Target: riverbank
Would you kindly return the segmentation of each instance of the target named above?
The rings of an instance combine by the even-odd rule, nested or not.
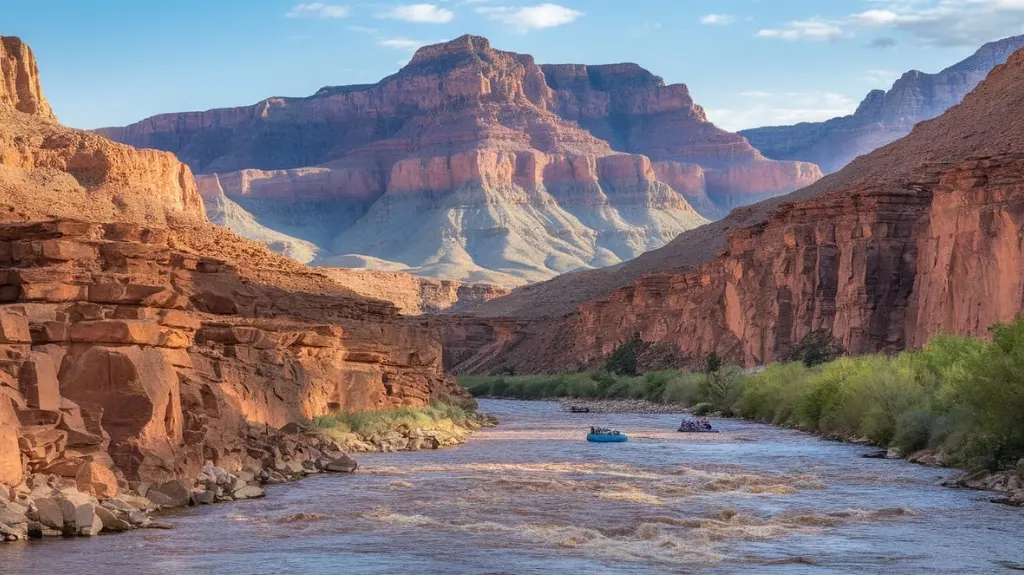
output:
[[[1024,320],[992,328],[992,341],[952,336],[937,336],[924,348],[889,356],[873,355],[832,359],[834,350],[807,350],[801,361],[771,364],[756,370],[743,370],[709,357],[705,372],[661,371],[635,376],[601,372],[566,374],[476,376],[460,378],[460,384],[474,395],[515,399],[553,399],[574,403],[623,399],[640,400],[690,409],[695,416],[719,414],[800,430],[825,437],[883,448],[889,456],[906,458],[917,463],[963,469],[965,474],[949,485],[998,491],[1000,503],[1024,505],[1024,371]]]
[[[47,537],[91,536],[146,528],[171,529],[171,525],[159,520],[162,512],[190,506],[200,506],[265,497],[265,485],[289,483],[319,473],[354,473],[359,464],[346,453],[365,452],[413,451],[444,448],[463,443],[476,430],[496,423],[493,418],[454,406],[436,405],[419,408],[402,408],[362,414],[343,414],[317,419],[309,427],[290,425],[280,431],[253,425],[248,431],[245,454],[236,454],[237,469],[230,471],[206,461],[199,476],[189,479],[176,478],[159,481],[125,482],[108,468],[93,461],[71,458],[54,462],[41,471],[31,474],[24,483],[9,488],[0,485],[0,541],[14,542]]]

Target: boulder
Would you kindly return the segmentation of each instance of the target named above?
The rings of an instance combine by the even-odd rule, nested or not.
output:
[[[66,535],[76,535],[76,523],[77,519],[76,510],[76,505],[72,502],[66,499],[61,498],[56,500],[56,502],[60,509],[63,521],[63,533]]]
[[[172,480],[150,488],[147,492],[146,497],[155,504],[164,507],[181,507],[189,504],[191,496],[191,490],[183,480]]]
[[[11,506],[0,504],[0,523],[11,525],[23,523],[28,521],[28,518],[25,513]]]
[[[64,529],[64,516],[58,503],[48,497],[34,500],[37,512],[36,512],[38,521],[45,527],[59,531]]]
[[[94,510],[96,514],[100,519],[104,531],[117,532],[126,531],[132,529],[132,526],[129,522],[122,519],[109,510],[101,506],[95,506]]]
[[[265,496],[265,490],[260,487],[252,485],[247,485],[232,493],[232,497],[237,500],[257,498],[261,498]]]
[[[88,462],[79,468],[75,476],[78,487],[82,492],[90,494],[100,498],[108,498],[116,496],[118,491],[118,484],[117,479],[113,472],[108,468],[94,462]]]
[[[217,495],[212,491],[204,490],[198,490],[192,492],[190,496],[190,504],[194,506],[201,505],[206,505],[214,503]]]
[[[324,468],[327,472],[352,473],[358,469],[358,463],[352,458],[346,455],[342,455],[342,456],[328,463]]]
[[[52,358],[43,352],[33,352],[32,357],[23,363],[19,376],[20,384],[28,406],[32,408],[51,411],[57,411],[60,407],[60,396],[57,375]]]
[[[91,503],[86,503],[76,507],[75,512],[75,521],[77,534],[81,536],[93,536],[98,535],[103,528],[103,523],[97,511],[99,507]]]

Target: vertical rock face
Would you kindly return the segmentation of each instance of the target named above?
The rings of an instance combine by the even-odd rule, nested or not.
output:
[[[29,471],[37,471],[60,457],[91,456],[118,468],[129,478],[156,480],[195,475],[205,460],[235,468],[244,457],[248,426],[258,424],[276,428],[340,410],[357,411],[424,403],[454,390],[441,373],[441,349],[423,330],[402,322],[390,305],[352,297],[300,294],[242,280],[231,263],[176,250],[174,232],[128,224],[95,224],[57,219],[51,222],[0,225],[0,300],[0,353],[5,354],[0,423],[10,427],[8,407],[20,415],[21,450]],[[13,481],[10,453],[5,449],[0,465],[6,480]]]
[[[865,98],[853,115],[816,123],[803,123],[792,126],[775,126],[740,131],[754,146],[768,157],[783,160],[803,160],[816,163],[826,173],[836,172],[856,157],[878,148],[906,135],[917,122],[937,117],[950,107],[956,105],[997,65],[1004,63],[1009,56],[1024,45],[1024,36],[1016,36],[986,44],[970,57],[936,74],[928,74],[914,70],[906,73],[894,83],[889,91],[873,90]]]
[[[460,391],[441,371],[442,348],[425,330],[402,319],[391,304],[362,297],[326,277],[206,221],[201,197],[189,169],[168,152],[136,149],[62,126],[45,114],[16,110],[17,102],[0,101],[0,338],[0,484],[18,484],[27,473],[51,471],[76,480],[83,491],[109,495],[123,479],[157,481],[177,477],[194,478],[206,460],[237,471],[249,457],[247,449],[272,429],[303,422],[323,413],[422,404]],[[10,67],[6,58],[2,86],[15,85]],[[5,40],[5,51],[17,46],[23,62],[28,48]]]
[[[206,177],[217,178],[222,197],[238,205],[232,229],[318,264],[402,271],[446,279],[512,285],[541,280],[572,270],[606,266],[632,258],[740,205],[795,189],[821,176],[812,164],[765,160],[742,137],[714,128],[683,85],[669,86],[639,66],[538,66],[531,56],[495,50],[484,37],[467,36],[420,49],[403,69],[373,85],[324,88],[309,98],[272,98],[251,107],[159,116],[122,128],[104,128],[100,133],[127,143],[173,151]],[[288,237],[272,239],[266,228]],[[297,248],[303,241],[314,245],[314,250]],[[222,219],[229,209],[221,207],[215,216]]]
[[[54,115],[43,94],[37,64],[31,49],[17,37],[0,36],[0,105],[11,106],[21,112],[54,120]]]
[[[481,315],[452,322],[438,316],[437,332],[448,347],[461,350],[450,366],[454,371],[485,371],[497,365],[512,365],[520,372],[567,370],[593,366],[634,335],[676,349],[681,363],[697,364],[711,351],[750,367],[777,359],[812,331],[826,330],[853,354],[893,350],[922,345],[939,332],[984,336],[993,323],[1010,321],[1024,312],[1024,262],[1020,238],[1024,228],[1024,140],[1020,118],[1024,118],[1024,51],[1015,53],[962,101],[938,118],[918,124],[908,136],[859,159],[837,173],[783,200],[734,212],[722,226],[710,226],[718,237],[692,232],[677,239],[703,245],[720,243],[722,251],[684,268],[636,276],[630,284],[610,290],[582,304],[513,325],[509,317],[487,317],[491,304],[482,305]],[[536,308],[553,296],[542,284],[521,291],[531,293]],[[555,282],[559,293],[578,289],[569,275]],[[518,300],[518,290],[492,303],[505,307]],[[601,280],[588,271],[575,281],[593,283]]]
[[[822,176],[812,163],[768,161],[741,136],[721,130],[708,121],[703,109],[694,103],[684,84],[666,85],[662,79],[635,64],[592,65],[542,65],[547,83],[554,92],[553,110],[564,118],[576,121],[596,136],[607,141],[617,150],[646,155],[656,162],[673,162],[698,165],[703,169],[707,192],[717,210],[707,208],[708,216],[720,217],[732,208],[789,192],[812,183]]]

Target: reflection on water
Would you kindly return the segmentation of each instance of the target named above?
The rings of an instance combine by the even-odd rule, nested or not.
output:
[[[463,447],[437,452],[362,455],[360,472],[352,476],[317,476],[292,485],[271,486],[268,499],[207,507],[171,517],[175,531],[143,531],[110,537],[0,546],[2,573],[69,572],[89,568],[116,575],[146,571],[159,574],[326,573],[655,573],[676,572],[759,573],[981,573],[1005,571],[1024,562],[1024,512],[986,502],[983,494],[936,487],[945,472],[895,461],[858,458],[865,449],[826,441],[790,431],[739,422],[722,421],[720,434],[677,434],[677,415],[559,414],[556,403],[481,401],[481,408],[500,417],[501,426],[482,431]],[[591,444],[582,440],[589,425],[612,425],[631,435],[624,444]]]

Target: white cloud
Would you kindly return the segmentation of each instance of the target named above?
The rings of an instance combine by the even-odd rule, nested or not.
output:
[[[486,16],[493,20],[498,21],[513,27],[521,32],[560,26],[571,23],[584,15],[583,13],[557,4],[546,3],[539,5],[519,8],[503,7],[481,7],[476,9],[477,12]]]
[[[736,18],[734,16],[726,14],[708,14],[700,19],[700,23],[708,25],[728,25],[735,22]]]
[[[875,48],[893,48],[897,42],[890,34],[899,33],[914,38],[919,44],[941,46],[975,46],[990,41],[1024,32],[1024,0],[872,0],[874,7],[829,21],[817,18],[789,23],[787,26],[762,30],[756,34],[761,37],[778,38],[793,40],[812,40],[833,39],[854,35],[854,30],[878,32],[887,31],[890,35],[875,38],[867,46]]]
[[[815,17],[807,20],[790,21],[785,28],[769,29],[760,29],[755,36],[766,38],[776,38],[788,40],[831,41],[852,35],[841,27],[839,23],[826,20]]]
[[[756,99],[756,103],[744,108],[714,109],[706,109],[709,119],[721,128],[732,131],[769,125],[784,125],[802,122],[816,122],[853,113],[857,105],[856,101],[841,94],[830,92],[802,92],[772,93],[761,91],[750,91],[740,94]]]
[[[450,22],[454,19],[454,13],[450,10],[439,7],[433,4],[422,3],[395,6],[390,10],[380,15],[379,17],[401,20],[409,22],[422,23],[442,24]]]
[[[399,37],[400,38],[384,38],[378,39],[377,44],[380,46],[399,50],[412,51],[426,44],[426,42]]]
[[[873,69],[867,71],[863,77],[863,80],[869,84],[879,87],[883,86],[887,88],[901,75],[897,72],[883,69]]]
[[[336,19],[348,17],[350,11],[349,7],[340,5],[330,5],[319,2],[311,3],[296,4],[284,15],[289,18]]]

